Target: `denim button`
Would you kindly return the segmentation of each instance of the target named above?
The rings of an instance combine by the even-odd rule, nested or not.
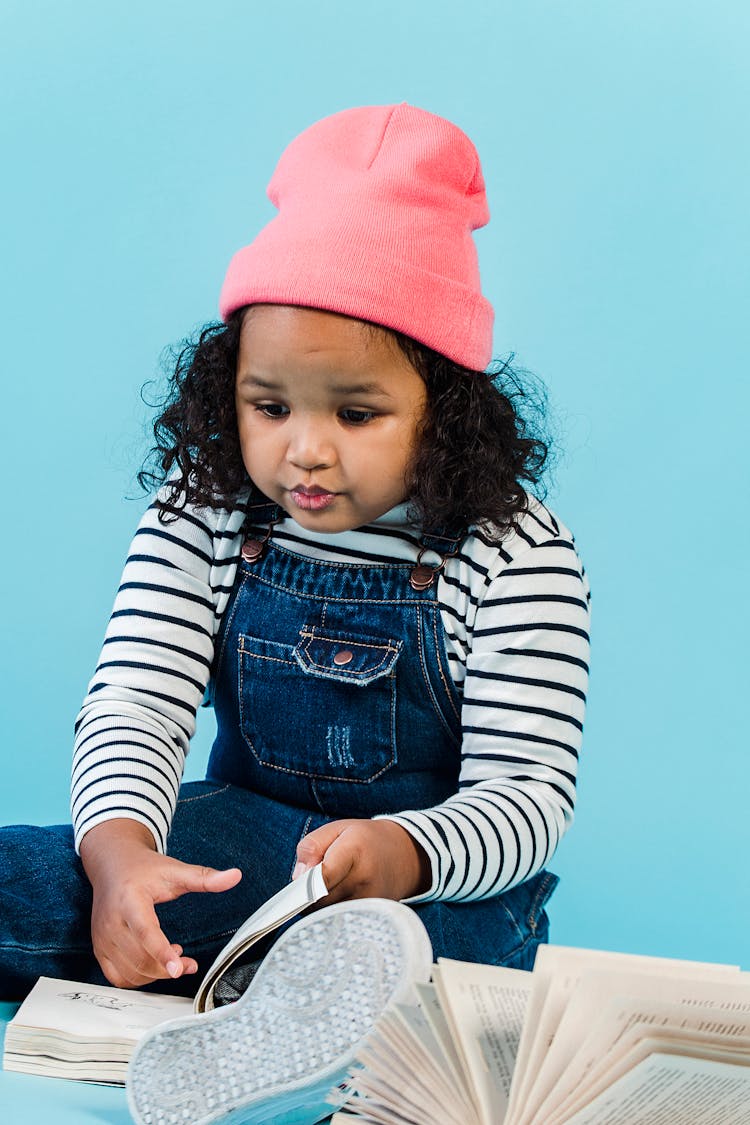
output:
[[[350,663],[353,658],[353,653],[347,648],[336,653],[333,658],[334,664],[341,666]]]

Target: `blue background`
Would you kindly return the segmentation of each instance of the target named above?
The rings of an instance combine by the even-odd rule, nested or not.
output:
[[[213,316],[228,257],[272,215],[264,188],[283,146],[312,120],[350,105],[407,100],[453,119],[471,135],[482,156],[493,219],[478,239],[486,292],[497,308],[495,350],[537,373],[549,387],[555,429],[563,450],[550,491],[551,502],[577,535],[594,591],[593,673],[576,823],[554,866],[564,878],[553,909],[553,941],[738,963],[750,968],[745,655],[750,634],[744,581],[748,551],[746,440],[748,330],[749,8],[742,2],[497,0],[467,7],[434,0],[262,4],[193,0],[115,3],[4,0],[0,13],[0,213],[3,535],[0,569],[3,609],[0,819],[37,822],[66,819],[71,727],[96,658],[129,539],[145,502],[133,478],[147,445],[141,383],[157,375],[160,350]],[[212,732],[204,712],[188,775],[199,777]]]

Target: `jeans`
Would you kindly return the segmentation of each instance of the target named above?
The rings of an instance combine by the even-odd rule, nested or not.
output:
[[[288,882],[295,862],[296,842],[327,819],[231,785],[203,781],[184,784],[169,841],[169,854],[185,861],[221,868],[240,866],[244,877],[236,887],[223,893],[190,894],[155,907],[168,940],[180,943],[198,962],[199,974],[174,981],[158,981],[151,987],[160,992],[194,993],[198,981],[236,928],[263,902]],[[93,983],[107,983],[93,955],[89,933],[92,891],[74,848],[71,826],[23,826],[0,828],[0,1000],[22,999],[40,975]],[[499,897],[469,904],[427,903],[414,906],[429,933],[436,956],[531,968],[537,944],[547,938],[548,921],[544,906],[558,879],[545,871]]]

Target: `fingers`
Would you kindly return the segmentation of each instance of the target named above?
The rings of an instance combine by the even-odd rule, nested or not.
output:
[[[177,947],[170,943],[161,928],[155,910],[151,907],[139,915],[130,919],[128,929],[134,940],[137,960],[134,966],[140,975],[153,975],[152,979],[158,979],[166,976],[176,979],[186,971],[188,962],[196,963],[188,958],[183,958],[182,953],[177,953]]]
[[[191,957],[183,955],[183,950],[182,946],[172,943],[172,949],[174,952],[174,958],[165,965],[170,976],[189,975],[198,972],[198,963]],[[175,974],[170,965],[177,967],[177,971]]]
[[[308,834],[298,843],[296,851],[297,862],[291,878],[296,879],[305,872],[322,861],[329,848],[351,822],[344,820],[339,820],[328,823]],[[324,865],[323,873],[327,888],[331,888]]]
[[[130,878],[122,884],[107,882],[95,886],[92,932],[95,954],[108,980],[120,987],[139,987],[154,980],[176,978],[197,972],[197,961],[184,954],[181,946],[171,943],[161,929],[153,904],[172,900],[188,892],[221,892],[235,886],[243,876],[237,867],[221,871],[204,866],[188,864],[149,852],[147,870],[130,874]]]
[[[328,847],[341,832],[341,822],[332,822],[324,825],[303,837],[297,846],[296,851],[297,862],[292,877],[296,878],[321,861]]]
[[[358,847],[354,832],[343,830],[333,841],[327,849],[324,856],[322,870],[324,881],[329,893],[327,902],[332,903],[346,898],[359,897],[361,892],[358,891],[356,875],[358,864]]]
[[[118,987],[138,987],[155,980],[181,977],[186,972],[197,971],[196,961],[183,956],[182,948],[169,942],[162,931],[156,914],[148,897],[125,895],[121,903],[121,910],[115,915],[106,904],[103,911],[94,913],[92,917],[92,936],[96,955],[107,978]]]
[[[172,946],[164,939],[165,944],[154,955],[141,944],[142,938],[131,937],[127,931],[119,935],[118,944],[108,952],[98,954],[98,959],[108,980],[119,987],[136,988],[160,979],[176,979],[182,976],[196,973],[198,969],[197,961],[177,951],[179,947]],[[155,944],[151,942],[151,949],[155,948]]]
[[[162,933],[165,942],[158,945],[153,940],[149,943],[156,952],[154,956],[142,943],[142,939],[126,930],[116,936],[118,944],[110,946],[107,952],[97,951],[97,958],[107,979],[117,987],[136,988],[160,979],[175,979],[198,972],[198,964],[193,958],[184,956],[178,946],[170,945]]]
[[[154,901],[161,902],[173,899],[189,892],[202,892],[218,893],[231,889],[242,879],[242,872],[237,868],[218,870],[204,866],[187,864],[177,860],[169,860],[164,872],[165,890],[164,896],[157,897]]]
[[[340,820],[327,823],[304,837],[297,846],[297,863],[293,873],[294,879],[313,866],[322,862],[322,872],[328,895],[321,901],[321,905],[328,905],[346,898],[360,897],[356,884],[356,873],[359,848],[358,828],[363,822],[356,820]]]
[[[350,819],[328,823],[301,841],[297,849],[298,862],[295,875],[312,863],[322,862],[323,877],[329,894],[319,904],[325,906],[348,898],[379,897],[400,900],[424,893],[430,887],[432,875],[429,859],[423,849],[399,823],[388,820]]]

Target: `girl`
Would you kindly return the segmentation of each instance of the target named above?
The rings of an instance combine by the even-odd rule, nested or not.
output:
[[[162,486],[136,532],[96,672],[77,723],[72,799],[75,842],[67,829],[4,829],[0,961],[4,995],[20,994],[42,973],[136,987],[173,978],[186,989],[247,915],[295,875],[322,860],[329,902],[376,897],[410,902],[427,929],[436,955],[528,967],[548,928],[544,907],[557,879],[544,870],[572,816],[587,674],[588,589],[569,531],[523,487],[537,483],[546,453],[486,369],[491,355],[492,308],[481,294],[472,232],[489,219],[481,170],[472,142],[450,122],[406,105],[345,110],[312,126],[288,146],[268,188],[279,215],[229,265],[221,297],[222,325],[209,327],[179,356],[168,402],[156,424],[157,471],[140,475]],[[205,782],[179,785],[197,709],[207,690],[219,724]]]

